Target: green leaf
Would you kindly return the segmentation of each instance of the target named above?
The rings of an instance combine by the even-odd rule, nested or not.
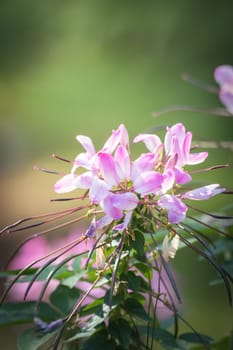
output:
[[[85,274],[85,272],[79,272],[81,273],[77,273],[73,274],[73,273],[69,276],[67,278],[63,278],[61,282],[62,284],[63,285],[68,287],[71,288],[75,287],[77,283]]]
[[[132,298],[127,298],[124,303],[124,307],[127,312],[136,317],[145,320],[149,320],[149,316],[146,312],[141,303],[136,300]]]
[[[139,262],[134,265],[147,279],[152,279],[152,274],[153,276],[152,269],[152,268],[146,264],[142,262]]]
[[[138,255],[138,256],[142,257],[144,254],[144,249],[145,239],[143,234],[137,230],[135,230],[135,239],[131,239],[131,243],[130,241],[131,246],[135,249]]]
[[[0,275],[1,279],[3,277],[15,276],[19,274],[18,273],[22,270],[20,269],[15,269],[17,270],[12,270],[2,271],[1,270]],[[34,273],[39,269],[37,268],[32,268],[27,270],[26,270],[23,275],[24,276],[30,275],[34,275]]]
[[[206,335],[199,333],[184,333],[179,336],[180,341],[181,340],[183,340],[190,343],[200,343],[209,344],[213,342],[213,339]]]
[[[43,335],[41,335],[35,328],[31,328],[24,331],[20,334],[17,342],[17,346],[18,350],[35,350],[39,349],[42,345],[47,344],[54,336],[56,332],[51,333]]]
[[[130,340],[131,336],[131,327],[129,323],[129,322],[122,318],[117,319],[119,320],[110,320],[108,328],[108,330],[113,340],[118,339],[120,346],[121,344],[122,349],[128,349],[129,347]]]
[[[169,350],[178,350],[185,349],[177,343],[176,340],[172,334],[166,330],[159,327],[154,328],[156,329],[149,328],[149,334],[148,332],[148,328],[145,326],[139,326],[138,329],[140,333],[140,334],[149,335],[149,337],[154,339],[166,349]]]
[[[115,350],[115,346],[112,340],[108,339],[108,332],[105,330],[101,330],[101,331],[94,333],[83,345],[81,349],[82,350],[106,350]]]
[[[64,314],[68,314],[71,310],[74,305],[77,301],[80,296],[80,291],[76,288],[75,287],[71,288],[68,287],[63,285],[59,285],[53,293],[51,294],[50,299],[51,303],[61,310]]]
[[[36,302],[24,302],[22,303],[9,303],[1,305],[0,310],[0,326],[4,326],[11,325],[28,323],[32,322],[35,315],[35,308]],[[46,303],[42,302],[40,305],[38,316],[45,321],[52,321],[62,316],[59,314],[52,308]]]
[[[100,298],[95,300],[91,303],[90,303],[82,308],[81,309],[81,313],[80,311],[81,316],[85,316],[95,313],[101,308],[103,303],[104,303],[104,299],[102,298]]]

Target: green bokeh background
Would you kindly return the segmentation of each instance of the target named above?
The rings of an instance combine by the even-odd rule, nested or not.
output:
[[[131,137],[154,126],[183,122],[188,130],[192,130],[195,140],[232,141],[232,119],[210,115],[206,113],[182,112],[167,113],[157,118],[152,118],[152,112],[167,106],[182,104],[200,107],[204,109],[221,106],[218,96],[196,88],[181,79],[181,73],[186,72],[208,84],[214,84],[213,73],[216,66],[222,64],[233,64],[233,24],[232,20],[233,4],[229,1],[139,1],[81,0],[53,1],[1,0],[0,5],[0,116],[1,120],[0,139],[1,212],[0,216],[1,226],[25,216],[51,210],[49,198],[54,197],[52,185],[58,179],[54,176],[33,172],[33,164],[63,171],[68,170],[67,165],[51,159],[50,154],[55,153],[71,159],[81,150],[75,139],[76,134],[87,134],[92,137],[98,149],[113,129],[123,122],[127,127]],[[198,262],[196,256],[188,251],[181,251],[173,264],[177,272],[184,298],[185,316],[199,331],[208,333],[216,338],[223,336],[231,327],[231,313],[227,304],[225,292],[221,286],[208,288],[208,281],[216,275],[207,264]],[[232,187],[232,168],[224,169],[196,177],[196,181],[220,182],[225,186]],[[207,165],[233,163],[232,150],[220,148],[211,150]],[[15,244],[21,237],[3,238],[1,245],[4,252],[1,259],[3,263]],[[229,195],[209,201],[208,210],[215,210],[231,202]],[[6,349],[16,349],[14,337],[6,337]],[[206,209],[206,203],[199,206]]]

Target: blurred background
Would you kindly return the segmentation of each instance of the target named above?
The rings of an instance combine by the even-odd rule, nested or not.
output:
[[[55,153],[71,160],[82,150],[74,138],[78,134],[90,135],[98,149],[110,134],[112,129],[123,123],[127,126],[131,137],[156,126],[183,122],[188,130],[192,130],[195,140],[220,142],[232,140],[232,119],[201,113],[178,111],[153,118],[152,113],[170,105],[188,105],[208,109],[221,106],[217,95],[197,88],[181,80],[181,74],[186,72],[207,84],[215,85],[213,74],[215,67],[222,64],[233,64],[232,25],[233,2],[225,1],[189,1],[182,0],[174,2],[138,1],[80,0],[54,1],[0,0],[0,133],[1,227],[21,218],[63,208],[63,204],[50,203],[49,199],[54,198],[53,185],[58,177],[33,171],[34,164],[64,172],[69,170],[69,165],[52,159],[51,154]],[[179,253],[173,264],[179,276],[185,306],[184,315],[199,331],[218,338],[228,333],[231,327],[231,313],[228,307],[225,291],[221,286],[209,287],[208,283],[216,274],[207,263],[199,262],[194,254],[187,250]],[[228,187],[232,186],[232,167],[196,177],[198,181],[205,180],[211,183],[220,183]],[[210,155],[205,165],[233,163],[232,150],[221,148],[209,149]],[[19,233],[1,240],[1,267],[24,234]],[[231,203],[231,196],[221,196],[198,207],[215,211]],[[15,337],[8,337],[4,329],[0,333],[6,344],[5,349],[16,349]]]

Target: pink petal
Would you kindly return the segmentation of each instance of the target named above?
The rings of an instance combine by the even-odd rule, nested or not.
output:
[[[98,154],[99,162],[99,167],[102,175],[105,181],[109,184],[113,186],[117,186],[119,184],[120,180],[117,174],[113,157],[110,154],[101,152]]]
[[[216,82],[222,85],[226,83],[233,83],[233,67],[229,65],[220,65],[222,66],[218,66],[215,70],[214,75]]]
[[[96,154],[95,148],[92,141],[89,137],[82,135],[77,135],[76,138],[76,140],[80,142],[80,143],[87,152],[89,156],[94,156],[95,152]]]
[[[74,183],[74,181],[76,177],[74,174],[67,174],[57,182],[55,183],[54,187],[54,191],[57,193],[65,193],[70,192],[76,189],[77,188]]]
[[[178,198],[176,196],[168,195],[169,194],[162,196],[158,201],[158,205],[163,208],[168,210],[168,220],[172,223],[176,224],[180,222],[185,219],[187,208],[185,204]]]
[[[78,167],[82,167],[86,169],[91,170],[92,166],[92,157],[87,153],[80,153],[75,159],[74,161],[74,165],[72,171],[73,173]]]
[[[206,200],[216,195],[225,191],[225,188],[221,188],[219,184],[213,184],[205,186],[187,192],[182,196],[183,198],[195,200]]]
[[[233,114],[233,82],[232,84],[231,91],[225,87],[222,88],[219,95],[220,99],[221,100],[223,104],[229,112],[229,113]]]
[[[90,200],[94,203],[97,204],[101,201],[109,194],[108,187],[105,181],[102,180],[97,177],[94,177],[93,181],[90,188],[89,193]]]
[[[108,225],[113,221],[113,218],[107,215],[102,217],[96,222],[96,228],[99,229],[103,228]]]
[[[117,225],[113,227],[113,230],[119,231],[123,231],[127,228],[132,216],[132,211],[128,211],[125,216],[124,219],[123,223]]]
[[[135,191],[139,193],[143,196],[153,193],[155,193],[160,190],[161,190],[164,177],[163,175],[157,172],[151,171],[147,171],[147,172],[140,173],[142,174],[135,179],[134,184]]]
[[[192,139],[192,134],[191,132],[187,132],[184,139],[182,147],[182,149],[183,156],[186,160],[188,157],[190,152]]]
[[[111,200],[112,204],[117,208],[124,210],[131,210],[135,209],[138,203],[138,198],[136,194],[135,193],[127,192],[126,193],[114,194],[112,195]]]
[[[116,170],[120,180],[129,179],[130,177],[130,159],[129,154],[125,147],[123,146],[118,146],[116,150],[114,158]]]
[[[144,142],[144,143],[149,151],[153,153],[160,144],[162,144],[161,140],[157,135],[151,134],[140,134],[134,138],[133,142],[136,143],[141,141]]]
[[[180,168],[176,168],[174,169],[175,173],[175,181],[179,184],[184,184],[189,182],[193,179],[192,178],[188,172],[186,172],[182,169]]]
[[[154,153],[145,153],[143,154],[133,162],[132,167],[132,177],[133,181],[139,176],[140,176],[142,172],[151,171],[153,168],[155,164],[157,157]]]
[[[177,123],[171,127],[167,127],[167,132],[165,136],[164,142],[166,154],[170,154],[171,150],[172,137],[173,139],[174,135],[178,140],[180,145],[183,144],[183,140],[185,136],[185,128],[183,124],[181,123]]]
[[[208,156],[208,152],[202,152],[198,153],[190,153],[188,156],[186,164],[191,165],[199,164],[205,161],[205,160]]]
[[[162,193],[165,193],[173,187],[175,179],[174,171],[170,170],[167,170],[164,175],[164,180],[162,184]]]
[[[93,176],[91,172],[86,172],[84,173],[79,175],[75,177],[75,179],[73,181],[74,186],[77,188],[83,189],[87,189],[90,188],[92,181]]]
[[[117,220],[121,219],[123,215],[123,211],[121,209],[117,208],[113,205],[112,200],[113,194],[110,194],[100,203],[104,211],[107,215],[108,216],[112,218]]]
[[[117,145],[121,145],[125,147],[128,151],[129,147],[129,141],[128,132],[126,128],[122,123],[118,128],[117,130],[112,130],[112,134],[109,138],[104,145],[102,149],[102,152],[111,153],[109,154],[113,153],[117,146]]]

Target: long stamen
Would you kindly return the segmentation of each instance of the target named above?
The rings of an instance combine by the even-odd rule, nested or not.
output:
[[[73,164],[73,162],[69,160],[67,160],[67,159],[62,157],[55,154],[52,154],[52,157],[57,159],[68,163]]]
[[[36,165],[34,166],[34,170],[43,172],[51,174],[60,175],[61,175],[61,176],[65,174],[62,174],[59,172],[52,170],[40,167]]]

